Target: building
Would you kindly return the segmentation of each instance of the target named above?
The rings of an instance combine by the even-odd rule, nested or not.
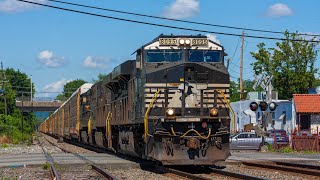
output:
[[[291,142],[293,149],[298,150],[320,151],[320,132],[319,134],[320,126],[320,94],[294,94],[293,97],[293,120],[294,130],[292,134]]]
[[[315,134],[317,133],[317,129],[318,127],[320,131],[320,94],[294,94],[293,97],[294,106],[293,113],[293,119],[295,123],[293,123],[294,126],[298,132],[306,133]]]
[[[272,112],[271,113],[269,109],[266,111],[268,115],[267,117],[268,125],[267,130],[276,129],[282,129],[288,131],[286,132],[290,132],[293,130],[292,121],[292,101],[286,100],[275,100],[272,102],[276,102],[278,106],[277,107],[275,111]],[[261,124],[261,121],[262,113],[260,109],[255,112],[251,111],[249,107],[249,106],[251,102],[256,102],[258,103],[262,100],[256,99],[258,100],[247,100],[230,103],[235,113],[236,129],[238,131],[243,131],[246,124],[248,124],[252,123],[253,125],[258,124],[256,123]]]

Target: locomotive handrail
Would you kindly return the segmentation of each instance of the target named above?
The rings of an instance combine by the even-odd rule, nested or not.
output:
[[[217,92],[221,94],[226,102],[227,106],[232,113],[232,130],[234,133],[236,128],[235,127],[235,113],[231,106],[229,101],[225,95],[223,91],[217,90]]]
[[[111,130],[110,121],[112,114],[109,110],[106,120],[106,131],[108,143],[109,145],[109,140],[111,139],[109,139],[111,136]]]
[[[90,110],[90,114],[88,122],[88,134],[91,134],[91,121],[93,112],[91,111]]]
[[[207,136],[206,137],[201,135],[197,130],[193,129],[188,130],[188,131],[181,136],[179,137],[182,138],[188,134],[188,133],[192,131],[196,133],[200,138],[205,140],[209,138],[211,134],[211,128],[209,128],[209,132]],[[171,129],[171,130],[174,136],[176,136],[176,134],[172,126]]]
[[[147,136],[151,136],[148,132],[148,119],[150,110],[152,107],[154,102],[157,98],[157,97],[161,90],[159,88],[156,93],[154,95],[146,111],[144,118],[144,140],[146,144],[147,140]]]

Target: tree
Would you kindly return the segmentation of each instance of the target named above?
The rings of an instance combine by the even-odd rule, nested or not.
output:
[[[33,92],[33,96],[35,91],[34,88],[34,84],[30,85],[30,80],[26,74],[17,70],[11,69],[13,68],[9,68],[5,70],[7,82],[5,82],[4,92],[5,92],[7,105],[8,115],[4,115],[4,94],[0,94],[0,125],[3,129],[0,132],[0,136],[7,134],[13,134],[11,141],[15,143],[19,142],[22,138],[22,128],[21,123],[24,118],[24,128],[23,126],[24,132],[24,139],[28,139],[28,138],[33,132],[35,128],[35,117],[33,113],[23,113],[23,119],[22,116],[22,112],[16,108],[15,104],[16,102],[16,98],[22,96],[22,91],[24,94],[24,96],[30,97],[31,94],[29,93],[32,86]]]
[[[240,100],[239,85],[239,80],[238,78],[238,82],[232,81],[230,81],[230,100],[231,102],[235,102]],[[254,91],[253,86],[255,82],[252,80],[251,80],[248,79],[243,81],[243,92],[244,90],[243,98],[246,99],[247,99],[248,95],[249,92],[258,91],[262,91],[262,89],[263,88],[259,87],[255,90]]]
[[[98,78],[98,80],[95,79],[91,80],[95,83],[103,80],[107,75],[108,74],[99,73]]]
[[[71,81],[65,84],[63,89],[63,93],[58,95],[56,99],[61,100],[65,100],[65,98],[67,98],[71,96],[74,91],[75,91],[81,86],[87,82],[85,81],[80,79],[76,79],[78,80]]]
[[[256,75],[261,74],[269,75],[273,75],[272,86],[277,90],[279,94],[279,98],[284,99],[292,98],[292,94],[299,93],[308,93],[308,88],[312,87],[315,81],[315,75],[318,70],[314,65],[317,55],[318,51],[315,49],[316,43],[305,41],[294,41],[290,39],[303,40],[303,37],[299,36],[294,33],[290,34],[286,31],[284,35],[286,39],[281,42],[276,42],[276,48],[266,48],[264,43],[257,44],[258,52],[251,52],[251,55],[257,60],[253,64],[253,70]]]
[[[16,91],[17,93],[17,97],[21,97],[23,92],[23,96],[28,97],[30,97],[31,86],[31,82],[30,78],[26,75],[27,74],[19,71],[21,70],[15,70],[12,68],[7,68],[5,71],[6,77],[7,79],[10,83],[12,87],[12,89]],[[34,96],[35,92],[34,82],[33,84],[32,82],[32,96]]]

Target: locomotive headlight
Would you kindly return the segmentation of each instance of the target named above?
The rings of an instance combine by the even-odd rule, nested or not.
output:
[[[190,45],[191,42],[188,38],[186,41],[185,39],[185,44]]]
[[[185,40],[184,39],[180,39],[179,42],[181,44],[185,44]]]
[[[170,108],[166,111],[166,114],[169,116],[173,116],[174,114],[174,110]]]
[[[213,116],[217,116],[219,111],[217,110],[219,109],[213,108],[210,110],[210,115]]]

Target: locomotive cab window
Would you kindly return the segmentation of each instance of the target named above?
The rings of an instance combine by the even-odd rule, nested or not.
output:
[[[146,52],[146,62],[176,62],[181,61],[182,57],[182,51],[180,50],[150,50]]]
[[[203,50],[189,50],[188,55],[188,61],[191,62],[221,62],[221,51]]]

